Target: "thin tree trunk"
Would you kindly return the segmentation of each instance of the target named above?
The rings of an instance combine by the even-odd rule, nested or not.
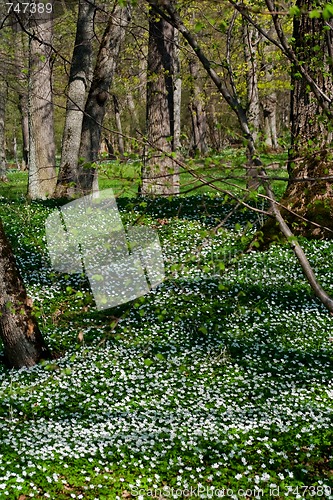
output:
[[[6,165],[5,144],[5,133],[6,111],[7,87],[6,81],[0,76],[0,181],[7,181],[6,170]]]
[[[182,91],[182,87],[181,70],[179,52],[179,33],[177,29],[174,29],[173,46],[173,61],[174,95],[174,120],[173,143],[173,148],[174,152],[180,154],[179,150],[181,146],[180,140],[181,132],[181,113]],[[172,179],[173,189],[174,193],[180,193],[180,182],[179,167],[177,163],[175,163],[173,173],[173,181]]]
[[[21,169],[25,171],[28,167],[29,155],[29,131],[28,108],[28,102],[27,95],[24,95],[23,91],[19,95],[19,106],[18,106],[20,113],[21,120],[22,142],[22,162]]]
[[[261,103],[263,109],[264,123],[265,144],[270,148],[274,149],[278,149],[277,130],[276,121],[277,101],[277,97],[276,92],[271,92],[270,94],[262,98]]]
[[[174,27],[162,18],[157,18],[155,9],[156,5],[154,1],[150,1],[149,34],[147,66],[147,100],[146,104],[147,112],[146,121],[148,146],[149,150],[143,170],[142,177],[141,193],[157,195],[162,194],[175,194],[179,192],[179,181],[174,162],[170,156],[174,151],[174,121],[175,117],[174,108],[174,47]],[[167,0],[163,3],[171,4],[172,0]]]
[[[259,40],[259,34],[254,28],[249,26],[248,22],[243,17],[243,26],[244,52],[245,60],[247,67],[247,103],[248,111],[247,113],[249,125],[250,126],[254,142],[257,142],[259,136],[260,124],[260,105],[258,83],[258,61],[256,49],[256,46]]]
[[[18,155],[17,144],[17,140],[16,135],[14,135],[13,140],[13,151],[15,164],[17,169],[20,170],[21,168]]]
[[[30,367],[34,365],[42,359],[50,358],[50,352],[44,341],[37,324],[31,312],[31,301],[27,296],[26,291],[15,262],[11,247],[5,235],[1,220],[0,223],[0,336],[4,346],[4,351],[6,364],[12,368]]]
[[[215,151],[219,151],[222,149],[223,145],[221,138],[221,135],[218,130],[218,122],[216,116],[215,104],[212,97],[208,103],[207,116],[207,123],[209,131],[210,141],[209,141],[211,146]]]
[[[137,130],[139,127],[139,119],[137,109],[134,100],[132,92],[129,90],[127,94],[127,102],[131,117],[131,122],[130,135],[133,135],[133,132]]]
[[[123,135],[122,125],[120,113],[119,102],[117,97],[114,93],[113,95],[113,99],[115,118],[116,126],[118,134],[117,135],[118,149],[120,156],[123,156],[125,151]]]
[[[194,155],[197,151],[201,154],[205,154],[207,150],[206,136],[207,132],[207,125],[206,112],[203,103],[202,89],[198,83],[199,77],[199,68],[197,59],[191,58],[189,61],[189,73],[191,77],[191,95],[189,107],[190,108],[192,123],[192,148]]]
[[[52,81],[50,49],[46,44],[42,44],[33,37],[29,41],[29,98],[28,103],[29,115],[29,157],[28,166],[29,170],[28,191],[28,196],[32,199],[45,199],[53,195],[56,184],[55,153],[54,125],[53,108]],[[52,42],[52,21],[47,21],[35,27],[36,33],[39,39],[48,43]]]
[[[129,23],[131,18],[131,12],[129,4],[125,7],[117,5],[110,17],[102,39],[94,71],[92,82],[86,104],[82,128],[81,140],[79,156],[84,161],[79,166],[78,171],[76,191],[81,194],[92,192],[94,182],[95,184],[94,190],[97,190],[97,172],[93,162],[97,162],[101,138],[103,122],[106,110],[106,106],[110,96],[109,91],[113,78],[121,47],[125,37],[126,31],[125,29]]]
[[[22,157],[21,170],[25,171],[28,167],[29,155],[29,136],[28,103],[28,79],[23,67],[24,61],[28,60],[29,56],[29,52],[24,42],[26,39],[21,31],[19,31],[19,23],[14,23],[12,28],[14,33],[14,52],[16,72],[17,82],[18,108],[20,115],[22,142]]]
[[[173,63],[174,85],[174,129],[173,144],[175,153],[180,147],[181,123],[181,108],[182,86],[181,69],[180,65],[179,50],[179,33],[176,28],[174,31],[173,58]]]
[[[59,174],[56,189],[56,196],[61,197],[70,197],[74,195],[75,191],[75,183],[77,179],[77,168],[79,161],[79,152],[81,139],[82,125],[87,94],[89,88],[92,69],[92,40],[94,36],[94,16],[96,9],[94,2],[89,2],[86,0],[80,0],[76,32],[76,36],[71,65],[67,94],[66,117],[62,143],[62,153]]]

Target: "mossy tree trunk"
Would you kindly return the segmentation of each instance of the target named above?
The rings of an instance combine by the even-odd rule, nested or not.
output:
[[[324,227],[320,227],[285,213],[286,219],[293,222],[294,232],[309,237],[332,237],[333,223],[333,195],[332,182],[329,178],[333,173],[332,125],[322,111],[321,107],[305,79],[300,74],[296,67],[292,64],[291,119],[291,147],[289,153],[288,167],[290,178],[282,203],[297,214]],[[293,34],[294,44],[293,48],[298,60],[303,62],[304,68],[311,76],[317,86],[327,95],[331,96],[333,91],[331,50],[331,31],[324,28],[328,23],[321,18],[309,18],[309,12],[316,8],[316,2],[308,0],[298,0],[297,5],[300,9],[301,15],[295,16]]]
[[[50,352],[42,336],[35,319],[32,314],[30,300],[27,295],[22,279],[17,268],[10,244],[5,234],[0,220],[0,335],[4,348],[5,362],[11,368],[31,367],[42,359],[46,359],[50,357]]]

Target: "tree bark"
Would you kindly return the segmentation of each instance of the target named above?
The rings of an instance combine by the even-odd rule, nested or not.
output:
[[[131,90],[129,90],[127,94],[127,102],[131,117],[130,135],[135,135],[135,133],[139,128],[140,122],[137,109],[134,100]]]
[[[119,103],[117,96],[113,93],[113,101],[114,107],[115,121],[118,134],[117,135],[118,149],[120,156],[123,156],[125,151],[123,134]]]
[[[25,171],[28,167],[29,157],[29,130],[28,107],[28,100],[27,96],[22,88],[19,95],[19,102],[18,107],[20,114],[21,121],[22,141],[22,160],[21,169]]]
[[[6,170],[6,165],[5,144],[5,127],[6,117],[5,119],[6,111],[7,85],[6,82],[0,75],[0,181],[7,181]]]
[[[182,87],[181,68],[179,54],[179,33],[177,29],[174,29],[173,57],[174,88],[174,132],[173,141],[174,151],[177,152],[181,146],[180,142],[181,128],[181,113],[182,91]]]
[[[285,214],[289,221],[294,223],[294,231],[298,234],[312,238],[333,237],[333,189],[331,180],[321,180],[321,178],[333,176],[333,165],[331,144],[330,119],[323,114],[320,103],[310,88],[307,81],[300,73],[296,64],[292,65],[291,80],[292,87],[291,96],[291,147],[289,153],[288,171],[290,177],[288,187],[282,201],[287,207],[303,217],[324,227],[319,228],[310,223],[299,222],[292,216]],[[309,12],[315,6],[311,0],[298,0],[297,5],[301,10],[300,16],[294,16],[294,23],[293,36],[294,41],[293,50],[298,60],[303,61],[303,68],[311,77],[317,86],[327,94],[332,96],[333,90],[332,72],[330,66],[330,56],[327,43],[326,32],[324,28],[325,23],[323,19],[310,19]],[[319,179],[311,182],[300,182],[302,178]]]
[[[247,67],[246,77],[247,85],[247,107],[248,109],[247,114],[249,123],[254,141],[257,142],[259,137],[260,123],[260,106],[258,82],[258,61],[256,47],[259,41],[259,33],[254,28],[249,26],[247,20],[243,18],[242,22],[243,32],[244,54]]]
[[[207,130],[207,124],[206,111],[203,102],[202,89],[199,84],[199,67],[197,59],[191,58],[189,60],[189,72],[191,79],[190,101],[189,105],[192,122],[192,145],[191,149],[194,155],[197,153],[204,154],[208,151],[206,140]]]
[[[265,144],[270,148],[276,150],[278,149],[277,130],[276,114],[277,108],[277,97],[276,92],[271,92],[271,93],[263,97],[261,101],[262,109],[263,109],[264,123]]]
[[[86,104],[85,109],[83,122],[79,155],[80,161],[78,168],[75,191],[80,194],[86,194],[91,192],[96,181],[97,172],[93,162],[97,162],[101,138],[103,123],[107,104],[110,96],[109,91],[112,82],[120,51],[126,33],[125,29],[129,23],[131,18],[131,10],[129,4],[124,7],[117,5],[109,19],[108,23],[103,35],[94,71],[92,82]]]
[[[149,1],[150,12],[149,17],[149,34],[147,68],[147,73],[146,132],[149,150],[143,167],[141,194],[148,195],[175,194],[179,192],[179,177],[173,160],[171,156],[174,151],[175,114],[174,105],[174,70],[175,66],[174,59],[175,53],[174,49],[175,31],[173,26],[157,15],[154,4],[161,4],[161,0],[156,1]],[[166,0],[162,3],[172,4],[172,0]]]
[[[28,169],[29,153],[29,125],[28,94],[28,79],[23,62],[29,60],[29,54],[26,37],[25,36],[20,29],[19,23],[15,22],[12,26],[14,37],[13,41],[14,45],[15,70],[15,74],[17,86],[18,102],[18,109],[20,114],[20,118],[22,141],[22,160],[20,168],[24,171]]]
[[[15,262],[11,247],[6,237],[1,221],[0,222],[0,336],[4,346],[5,363],[12,368],[31,367],[37,363],[42,359],[50,358],[51,354],[39,330],[37,323],[32,314],[30,300],[27,296],[26,291]]]
[[[92,40],[94,36],[94,27],[93,22],[96,9],[94,1],[80,0],[79,5],[75,42],[70,70],[69,80],[67,94],[66,116],[62,144],[62,153],[59,174],[55,193],[57,197],[72,197],[75,192],[74,186],[77,179],[77,169],[79,161],[79,152],[81,139],[82,125],[87,94],[90,85],[90,81],[92,70]]]
[[[51,59],[51,52],[50,48],[47,44],[52,42],[52,21],[46,21],[43,23],[35,26],[35,31],[39,39],[46,43],[41,43],[34,38],[30,38],[29,43],[29,95],[28,99],[29,139],[29,155],[28,166],[29,170],[28,189],[28,196],[32,199],[45,199],[53,195],[56,184],[55,152],[53,105]]]

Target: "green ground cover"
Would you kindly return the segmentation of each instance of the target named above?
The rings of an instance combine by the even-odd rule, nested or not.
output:
[[[0,212],[44,334],[58,358],[30,369],[10,370],[0,366],[0,499],[50,498],[55,500],[71,499],[174,498],[238,498],[333,498],[332,422],[333,418],[332,343],[333,318],[313,296],[291,251],[281,243],[262,253],[243,253],[261,220],[256,214],[240,209],[231,216],[222,228],[213,231],[234,206],[226,197],[203,193],[172,200],[117,199],[125,226],[135,222],[153,226],[158,230],[165,258],[166,279],[155,291],[144,297],[105,312],[97,312],[85,276],[58,274],[51,269],[46,249],[44,221],[56,205],[53,201],[28,203],[17,190],[10,200],[7,195],[17,179],[24,185],[22,174],[13,173],[9,184],[1,187]],[[333,241],[301,241],[324,288],[333,295]]]
[[[192,194],[215,193],[217,189],[230,190],[235,194],[242,195],[246,186],[245,177],[246,171],[244,167],[246,160],[245,150],[229,148],[219,155],[213,154],[204,158],[185,159],[179,167],[181,182],[181,193],[186,194]],[[100,189],[112,187],[117,195],[125,196],[136,196],[138,189],[142,166],[141,158],[136,155],[130,155],[119,161],[105,161],[100,163]],[[287,159],[287,152],[264,154],[260,156],[267,169],[267,174],[272,177],[279,177],[287,179],[286,163]],[[273,181],[273,187],[277,195],[282,194],[286,185],[286,181]]]

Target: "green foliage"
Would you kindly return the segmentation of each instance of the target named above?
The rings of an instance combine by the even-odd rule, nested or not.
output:
[[[301,12],[299,7],[295,5],[293,6],[291,6],[289,10],[289,14],[292,16],[300,16]]]
[[[327,3],[324,7],[322,14],[324,19],[326,21],[333,17],[333,4],[331,3]]]

